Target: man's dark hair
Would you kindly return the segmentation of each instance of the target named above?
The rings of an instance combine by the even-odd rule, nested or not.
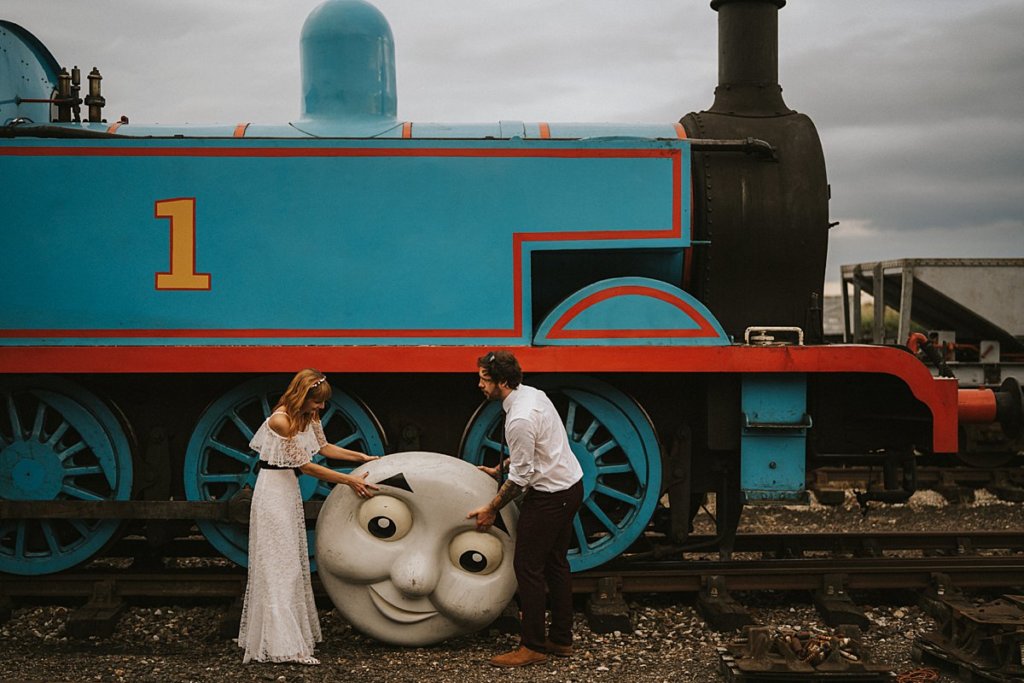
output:
[[[494,383],[499,384],[505,383],[509,389],[516,389],[522,381],[522,370],[518,361],[511,352],[503,350],[496,350],[488,353],[478,358],[477,364]]]

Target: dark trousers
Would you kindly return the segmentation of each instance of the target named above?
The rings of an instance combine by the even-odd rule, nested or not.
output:
[[[571,645],[573,616],[571,576],[567,555],[572,536],[572,521],[582,502],[583,487],[580,481],[565,490],[552,493],[529,490],[521,506],[517,527],[517,536],[514,560],[514,569],[518,583],[518,592],[522,616],[522,630],[521,645],[536,651],[544,652],[546,599],[550,599],[552,618],[548,636],[552,642],[564,645]]]

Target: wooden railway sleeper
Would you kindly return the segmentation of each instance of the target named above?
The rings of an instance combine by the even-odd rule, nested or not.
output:
[[[991,489],[1001,500],[1012,502],[1020,502],[1024,501],[1024,488],[1018,481],[1014,481],[1005,471],[999,471],[994,474]]]
[[[0,594],[0,625],[10,620],[13,613],[13,602],[10,597],[4,594]]]
[[[118,594],[116,582],[112,579],[94,582],[92,595],[84,606],[76,610],[69,615],[66,626],[66,631],[70,637],[84,639],[90,636],[108,637],[112,635],[125,604]]]
[[[754,624],[755,620],[746,608],[739,604],[729,593],[726,587],[725,577],[718,575],[708,575],[701,578],[702,587],[697,597],[697,609],[710,627],[718,631],[737,630]]]
[[[595,633],[632,632],[633,628],[630,611],[622,592],[622,582],[620,578],[612,576],[606,576],[599,579],[597,583],[597,590],[588,597],[585,606],[585,611],[590,629]]]
[[[952,605],[963,606],[970,606],[970,602],[960,589],[953,584],[949,575],[944,573],[932,573],[930,579],[930,584],[929,588],[921,590],[918,597],[918,605],[926,613],[938,622],[942,623],[950,618],[950,610]]]
[[[845,590],[845,576],[838,574],[826,574],[823,578],[821,587],[814,592],[813,600],[815,605],[822,617],[828,625],[835,627],[843,625],[854,625],[859,627],[863,630],[867,630],[870,625],[870,621],[862,610],[854,603]]]
[[[244,590],[233,599],[228,607],[223,613],[218,625],[218,633],[222,639],[227,639],[234,638],[238,636],[244,604],[244,598],[245,592]]]

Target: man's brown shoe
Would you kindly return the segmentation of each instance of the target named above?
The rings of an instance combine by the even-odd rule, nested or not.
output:
[[[572,645],[563,645],[555,643],[549,640],[545,640],[545,650],[547,654],[562,657],[569,657],[572,655],[573,649]]]
[[[496,656],[490,660],[490,664],[501,667],[520,667],[547,661],[547,656],[543,653],[532,650],[524,646],[521,646],[515,650]]]

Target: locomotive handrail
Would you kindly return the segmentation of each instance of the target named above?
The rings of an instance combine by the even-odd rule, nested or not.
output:
[[[768,336],[767,332],[789,332],[796,333],[798,339],[797,346],[804,346],[804,333],[802,328],[794,326],[753,326],[746,328],[744,335],[744,344],[748,345],[769,346],[785,345],[781,343],[777,344],[770,342],[774,342],[774,337]],[[758,332],[762,334],[758,336],[752,336],[752,332]],[[752,344],[751,339],[758,343]]]
[[[0,137],[7,138],[29,137],[36,138],[96,139],[127,138],[164,139],[182,140],[181,134],[133,136],[105,131],[99,131],[77,127],[69,127],[41,124],[37,125],[32,121],[18,120],[0,127]],[[766,141],[751,137],[741,139],[689,139],[691,150],[705,152],[739,152],[777,161],[776,148]]]
[[[694,139],[690,140],[692,150],[706,152],[741,152],[777,161],[776,148],[766,141],[751,137],[741,139]]]
[[[809,429],[813,427],[813,420],[809,414],[803,413],[800,422],[793,423],[771,422],[763,422],[751,421],[750,416],[743,412],[743,428],[754,431],[759,430],[790,430]]]
[[[75,127],[68,128],[56,126],[34,125],[12,125],[0,126],[0,137],[7,138],[32,137],[39,138],[68,138],[72,139],[85,138],[89,139],[98,138],[125,138],[129,136]]]

